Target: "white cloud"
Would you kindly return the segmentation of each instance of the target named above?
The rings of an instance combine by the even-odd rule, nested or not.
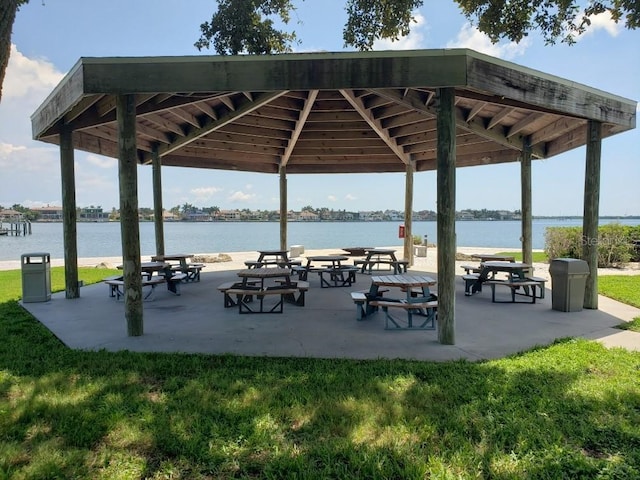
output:
[[[10,98],[28,97],[33,103],[37,105],[41,103],[51,91],[60,81],[64,75],[60,72],[49,62],[39,59],[30,59],[17,50],[16,46],[12,43],[9,60],[2,92],[3,99]]]
[[[197,187],[199,188],[194,188],[189,191],[196,199],[196,203],[201,202],[207,201],[214,197],[218,193],[222,191],[223,189],[216,187]]]
[[[530,41],[527,37],[519,43],[513,42],[501,42],[493,44],[487,35],[481,32],[470,24],[466,23],[458,33],[456,39],[447,43],[447,48],[468,48],[492,56],[505,59],[511,59],[523,55],[530,45]]]
[[[112,169],[117,167],[118,160],[114,158],[105,157],[92,154],[88,154],[86,157],[86,161],[90,164],[97,167],[104,169]]]
[[[584,33],[576,38],[576,40],[595,33],[599,30],[604,30],[613,37],[617,36],[624,27],[619,23],[616,23],[611,16],[610,12],[605,12],[601,14],[589,17],[591,24],[586,29]]]
[[[346,200],[351,201],[357,200],[357,196],[356,196],[352,194],[346,194],[345,197]]]
[[[409,35],[402,37],[396,41],[385,39],[376,40],[373,45],[373,50],[379,51],[382,50],[407,50],[423,48],[424,40],[423,30],[427,27],[425,18],[420,13],[414,13],[415,23],[411,23]]]
[[[26,146],[21,146],[0,142],[0,167],[9,167],[13,164],[17,164],[16,153],[23,152],[26,150]]]
[[[251,194],[245,193],[241,191],[237,191],[233,193],[228,197],[228,201],[235,202],[250,202],[257,197],[256,196],[255,194]]]
[[[334,195],[328,195],[327,199],[331,202],[336,202],[337,200],[336,196]]]
[[[0,143],[0,158],[8,157],[10,155],[14,152],[25,150],[27,148],[24,146],[17,146],[5,143]]]

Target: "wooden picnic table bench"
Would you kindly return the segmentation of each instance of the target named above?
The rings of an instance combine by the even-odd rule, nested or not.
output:
[[[492,294],[492,303],[536,303],[536,298],[540,298],[536,294],[536,288],[539,288],[540,284],[538,281],[514,279],[512,280],[489,280],[484,283],[488,284],[491,288]],[[502,301],[496,300],[496,287],[501,285],[510,289],[511,297],[511,301]],[[527,302],[520,302],[516,301],[516,295],[520,295],[531,298],[531,300]],[[522,289],[523,293],[518,290]],[[528,291],[530,287],[531,292]]]
[[[227,289],[226,294],[230,296],[235,295],[240,314],[253,313],[282,313],[286,295],[294,295],[299,291],[295,288],[287,288],[280,286],[252,289],[246,286]],[[280,296],[279,300],[273,305],[265,305],[264,301],[266,297],[274,295]],[[256,296],[258,307],[253,307],[250,301],[246,299],[250,296]]]
[[[149,292],[142,298],[146,299],[149,298],[157,285],[167,283],[168,285],[168,290],[177,295],[180,295],[180,291],[179,284],[186,278],[186,274],[177,273],[168,278],[160,275],[148,277],[150,278],[143,277],[142,282],[142,287],[150,286],[151,288]],[[113,297],[115,296],[118,301],[124,294],[124,282],[123,277],[109,277],[102,281],[110,287],[110,296]]]

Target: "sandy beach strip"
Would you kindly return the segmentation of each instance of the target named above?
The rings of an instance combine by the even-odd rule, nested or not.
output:
[[[244,262],[248,260],[255,260],[258,255],[257,251],[248,251],[244,252],[230,252],[198,253],[194,255],[201,257],[217,257],[221,255],[228,255],[231,260],[222,262],[206,262],[204,272],[216,271],[237,270],[245,268]],[[437,247],[428,247],[426,258],[414,256],[414,264],[411,268],[412,270],[437,273]],[[114,268],[122,263],[122,257],[88,257],[78,259],[78,266],[83,267]],[[501,252],[514,252],[518,250],[512,248],[458,247],[457,252],[465,255],[478,254],[491,254]],[[615,268],[599,269],[599,275],[633,275],[640,274],[640,266],[636,264],[631,264],[624,268]],[[304,260],[305,256],[320,255],[346,255],[344,251],[338,247],[327,249],[306,249],[299,259]],[[549,264],[543,263],[533,263],[535,275],[550,280]],[[13,270],[21,268],[21,260],[13,260],[9,261],[0,261],[0,270]],[[478,263],[474,260],[458,260],[456,264],[456,274],[463,274],[462,265]],[[56,258],[51,260],[51,266],[64,266],[64,259]],[[403,247],[399,246],[381,247],[382,248],[396,249],[398,258],[402,257]],[[142,261],[150,261],[151,256],[142,255]]]

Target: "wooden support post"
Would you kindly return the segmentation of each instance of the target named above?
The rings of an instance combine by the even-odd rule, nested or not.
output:
[[[413,182],[414,164],[411,162],[406,165],[405,199],[405,204],[404,223],[405,227],[404,250],[404,259],[409,261],[408,267],[413,265],[413,244],[412,223],[413,189]]]
[[[598,309],[598,227],[600,184],[602,129],[602,123],[590,120],[587,125],[586,162],[585,175],[583,226],[583,247],[582,256],[589,266],[590,275],[587,277],[583,307],[590,309]]]
[[[531,148],[528,137],[523,140],[523,147],[521,161],[521,238],[520,236],[523,258],[523,263],[528,264],[532,264],[533,259],[532,252],[532,190],[531,185],[532,181],[531,168]]]
[[[136,117],[135,95],[118,95],[116,99],[117,124],[118,128],[120,204],[120,214],[123,266],[124,294],[124,307],[128,333],[129,336],[139,336],[143,334],[143,306],[139,232],[137,179]]]
[[[455,279],[456,237],[455,226],[456,148],[455,93],[454,88],[438,88],[437,93],[437,225],[437,260],[438,282],[438,338],[440,343],[454,345],[455,341]]]
[[[280,166],[279,169],[280,202],[280,250],[287,250],[287,213],[288,215],[287,206],[287,189],[286,166]]]
[[[156,241],[156,255],[161,256],[165,254],[163,219],[162,183],[161,168],[161,159],[159,155],[157,146],[154,146],[152,154],[153,193],[154,209],[155,243]]]
[[[71,128],[67,125],[62,125],[60,139],[62,201],[63,218],[64,256],[65,286],[65,298],[72,299],[80,297],[80,291],[78,273],[77,234],[74,158],[73,135]]]

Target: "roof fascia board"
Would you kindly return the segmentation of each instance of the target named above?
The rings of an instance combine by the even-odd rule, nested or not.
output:
[[[139,58],[82,58],[85,76],[85,94],[106,94],[176,92],[251,91],[381,88],[431,86],[463,86],[466,82],[466,56],[463,50],[398,51],[333,54],[335,53],[258,56],[143,57]]]
[[[481,54],[473,51],[468,51],[468,63],[467,67],[468,87],[525,103],[567,114],[597,121],[623,126],[627,129],[635,129],[637,102],[584,85],[542,72]]]
[[[84,95],[84,86],[83,63],[81,58],[64,77],[38,108],[31,116],[32,128],[32,135],[34,139],[39,139],[47,129],[63,118],[65,114],[81,101]]]

